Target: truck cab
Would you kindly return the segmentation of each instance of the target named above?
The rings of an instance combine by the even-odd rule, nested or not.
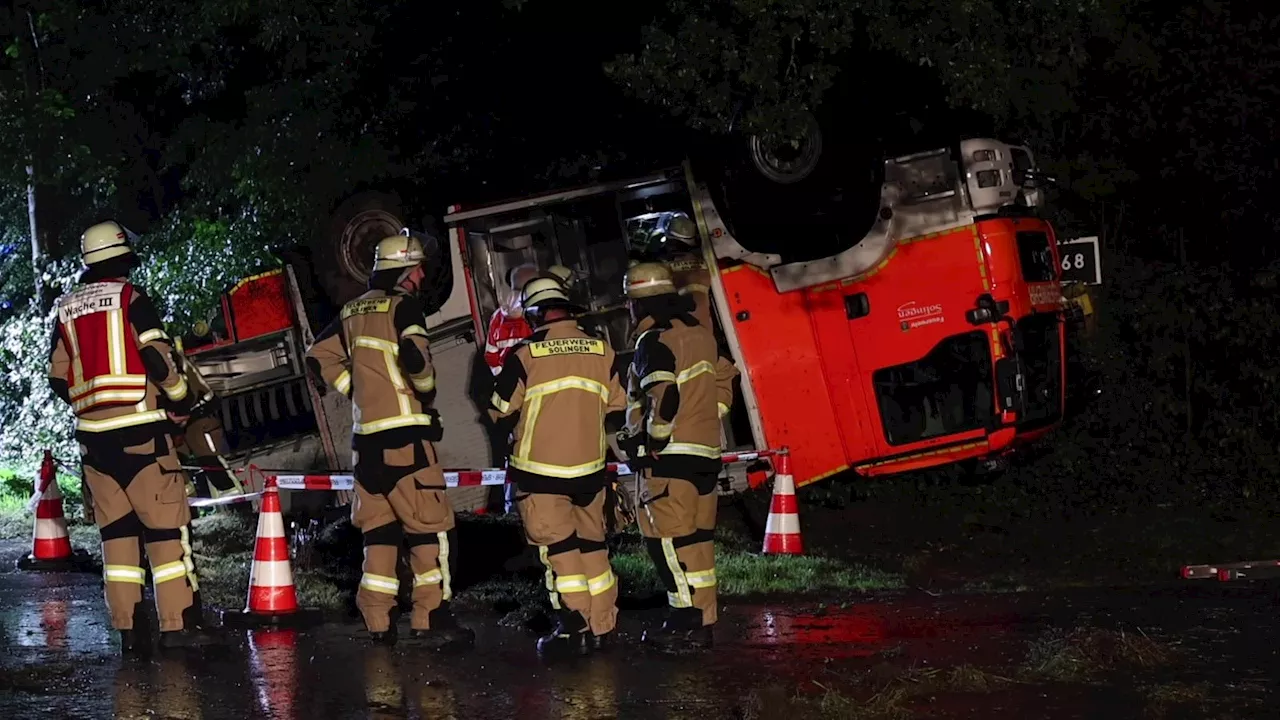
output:
[[[1000,455],[1020,440],[1042,435],[1060,421],[1063,395],[1062,329],[1056,239],[1049,224],[1035,214],[1040,201],[1034,158],[1026,148],[975,138],[959,145],[886,160],[879,213],[867,235],[836,255],[785,263],[783,254],[748,249],[734,239],[707,186],[699,183],[689,165],[631,179],[476,207],[451,206],[445,218],[451,243],[463,257],[464,280],[477,336],[501,300],[507,270],[522,263],[569,266],[580,279],[577,298],[621,355],[631,351],[621,289],[633,238],[679,212],[697,219],[704,259],[713,272],[714,328],[743,372],[742,394],[725,427],[726,450],[790,447],[798,485],[852,469],[863,475],[887,474]],[[780,248],[806,238],[777,238]]]

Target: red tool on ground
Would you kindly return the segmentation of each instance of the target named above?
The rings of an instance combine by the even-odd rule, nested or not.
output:
[[[762,552],[768,554],[803,555],[803,547],[798,510],[798,502],[796,498],[789,451],[785,449],[775,457],[776,467],[772,500],[766,526]]]
[[[1246,561],[1212,564],[1190,565],[1184,566],[1179,573],[1183,579],[1200,579],[1215,578],[1221,581],[1225,581],[1256,579],[1270,579],[1280,577],[1280,560],[1263,560],[1259,561]]]
[[[319,609],[300,608],[291,572],[288,546],[285,534],[278,489],[274,478],[267,476],[263,492],[246,606],[243,612],[224,611],[222,617],[225,625],[249,626],[295,626],[319,621]]]
[[[71,571],[83,569],[92,562],[85,551],[74,552],[70,540],[63,507],[63,496],[56,481],[56,466],[51,452],[46,449],[31,504],[35,514],[32,552],[17,561],[17,567],[22,570],[55,571]]]

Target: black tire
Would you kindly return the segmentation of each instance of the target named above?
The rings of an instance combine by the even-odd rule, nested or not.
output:
[[[330,302],[339,307],[365,291],[372,268],[375,247],[378,241],[390,235],[398,234],[405,225],[402,204],[397,196],[379,192],[364,192],[349,198],[338,207],[331,216],[328,223],[319,229],[312,241],[315,273]]]
[[[719,145],[711,187],[713,198],[738,242],[753,251],[781,254],[785,262],[825,257],[851,247],[863,238],[877,218],[883,174],[883,151],[877,144],[863,143],[835,123],[831,112],[808,118],[809,137],[798,142],[799,162],[786,170],[768,161],[781,155],[762,138],[737,136]]]
[[[451,258],[452,250],[448,235],[437,220],[431,217],[426,217],[413,230],[422,239],[426,256],[424,264],[426,271],[419,293],[425,315],[429,316],[439,311],[448,300],[452,292],[454,281]]]

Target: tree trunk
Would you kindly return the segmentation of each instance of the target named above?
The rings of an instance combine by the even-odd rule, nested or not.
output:
[[[47,252],[40,236],[37,218],[37,200],[36,181],[34,165],[30,164],[26,167],[27,175],[27,203],[31,249],[31,256],[34,281],[34,298],[42,310],[48,310],[46,293],[43,278]]]

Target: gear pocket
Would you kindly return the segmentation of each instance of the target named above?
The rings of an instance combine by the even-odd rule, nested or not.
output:
[[[669,480],[664,478],[641,478],[638,483],[638,501],[641,506],[645,506],[670,495]]]
[[[384,466],[391,468],[407,468],[414,465],[415,457],[415,447],[412,443],[401,447],[387,448],[383,449],[382,454],[383,462]]]
[[[433,532],[443,532],[453,528],[453,513],[451,505],[442,490],[427,488],[415,479],[415,490],[413,494],[413,515],[417,523]]]
[[[153,473],[154,490],[148,493],[152,501],[149,507],[134,507],[146,527],[156,529],[174,529],[186,525],[190,519],[190,512],[186,501],[187,497],[186,478],[182,472],[178,458],[172,454],[156,458],[152,469],[143,473]],[[144,478],[138,477],[135,482]]]

